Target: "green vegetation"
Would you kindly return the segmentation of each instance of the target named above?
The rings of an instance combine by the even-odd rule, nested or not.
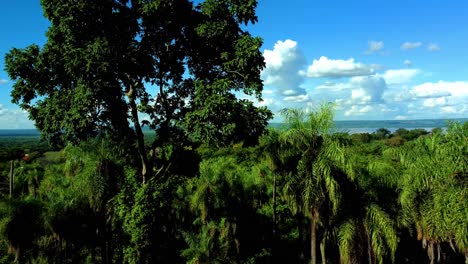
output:
[[[270,130],[260,137],[258,145],[246,146],[242,143],[221,147],[204,144],[181,147],[171,146],[154,149],[147,144],[157,165],[148,181],[141,185],[138,166],[128,163],[128,154],[106,138],[99,138],[74,145],[70,144],[60,151],[40,150],[28,160],[9,154],[8,148],[2,154],[1,179],[3,187],[9,186],[10,158],[14,166],[14,187],[11,199],[7,188],[1,189],[0,220],[2,262],[41,263],[280,263],[288,262],[307,263],[311,260],[316,263],[417,263],[426,262],[461,263],[468,252],[468,199],[467,195],[468,123],[451,123],[446,132],[422,133],[418,130],[408,132],[420,136],[394,144],[393,139],[401,137],[401,130],[382,138],[380,130],[373,134],[353,134],[333,133],[332,106],[326,105],[314,112],[307,114],[298,110],[284,110],[285,120],[291,128],[285,130]]]
[[[264,64],[259,48],[262,40],[245,31],[243,25],[256,22],[256,1],[208,0],[194,7],[191,1],[124,0],[80,1],[61,1],[41,0],[45,15],[51,22],[46,45],[11,50],[6,57],[6,69],[14,82],[13,101],[29,112],[45,141],[3,141],[0,156],[0,263],[337,263],[453,263],[468,262],[468,123],[449,123],[447,131],[399,130],[392,133],[384,127],[371,134],[337,133],[333,121],[333,106],[327,103],[309,113],[294,109],[283,109],[284,129],[265,128],[272,113],[234,95],[238,91],[261,99],[262,83],[259,76]],[[156,97],[150,94],[156,86]]]

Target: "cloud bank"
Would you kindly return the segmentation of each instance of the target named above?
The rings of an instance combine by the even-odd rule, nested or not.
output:
[[[340,78],[345,77],[362,76],[371,75],[375,72],[371,67],[363,64],[355,62],[353,58],[345,60],[338,59],[336,60],[330,59],[322,55],[318,60],[313,60],[312,64],[308,68],[305,74],[307,77],[318,78]]]
[[[312,106],[325,102],[335,102],[337,111],[336,119],[375,119],[386,120],[391,119],[451,118],[468,117],[468,81],[427,81],[431,74],[419,68],[411,68],[413,62],[407,59],[403,61],[404,68],[392,68],[378,67],[374,64],[364,63],[353,58],[331,58],[324,55],[314,59],[308,64],[298,42],[291,40],[285,40],[276,42],[273,48],[264,50],[266,67],[262,73],[265,89],[263,94],[264,100],[260,105],[266,105],[276,113],[279,109],[290,107],[307,109]],[[400,50],[410,50],[424,47],[431,51],[437,51],[441,48],[435,44],[425,45],[421,42],[406,42],[400,45]],[[383,49],[384,44],[375,41],[369,43],[369,49],[373,52]],[[277,115],[274,121],[282,121]]]

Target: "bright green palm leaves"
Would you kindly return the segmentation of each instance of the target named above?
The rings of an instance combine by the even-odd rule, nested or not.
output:
[[[185,239],[190,247],[182,252],[190,263],[223,263],[242,262],[243,258],[249,256],[260,247],[260,243],[256,243],[257,239],[250,236],[252,232],[259,232],[260,229],[255,230],[260,216],[255,208],[260,208],[260,202],[265,199],[264,185],[256,167],[251,163],[254,159],[248,149],[240,149],[238,153],[226,156],[214,157],[204,160],[200,165],[200,176],[191,180],[186,188],[190,195],[188,199],[190,208],[196,216],[194,223],[198,228],[191,232],[185,234]]]
[[[300,204],[292,204],[300,211],[307,212],[312,208],[317,208],[328,198],[333,211],[336,212],[340,203],[339,187],[337,182],[333,177],[332,171],[334,168],[344,164],[344,152],[339,142],[335,141],[331,134],[333,126],[333,113],[331,105],[325,105],[319,111],[307,114],[300,110],[290,109],[286,109],[282,111],[287,123],[291,127],[282,135],[284,141],[289,143],[301,154],[301,158],[298,164],[298,174],[292,176],[288,184],[289,194]]]
[[[46,169],[44,179],[41,183],[40,190],[41,199],[46,201],[45,222],[52,234],[48,247],[56,246],[59,253],[55,256],[59,259],[65,254],[71,257],[73,261],[78,262],[92,255],[96,262],[98,251],[102,260],[109,257],[110,253],[105,245],[109,239],[113,210],[112,197],[117,193],[117,184],[123,176],[122,170],[118,164],[119,160],[119,152],[102,140],[97,140],[92,142],[84,143],[79,146],[67,146],[60,154],[60,159],[54,164],[50,164]],[[73,248],[81,248],[81,250],[73,251]]]
[[[283,140],[292,146],[301,156],[297,166],[297,173],[292,175],[289,179],[286,185],[287,194],[290,198],[291,207],[303,212],[311,217],[311,255],[312,263],[315,264],[317,260],[316,251],[316,226],[317,222],[327,223],[326,218],[336,214],[339,208],[341,199],[339,183],[335,177],[338,170],[351,171],[349,166],[345,164],[345,152],[340,142],[332,136],[334,126],[333,121],[333,105],[327,104],[314,112],[306,113],[300,110],[292,109],[286,109],[281,112],[290,128],[282,134]],[[331,209],[331,215],[327,215],[323,210],[327,211]]]
[[[364,145],[359,145],[351,146],[346,150],[354,155],[347,155],[347,162],[351,163],[354,173],[353,182],[348,182],[349,185],[342,199],[348,203],[342,205],[339,218],[342,219],[336,233],[339,246],[341,259],[343,263],[383,263],[388,260],[394,262],[398,241],[394,220],[390,215],[395,214],[394,201],[397,197],[395,193],[397,170],[391,160],[383,156],[375,157],[375,152],[371,149],[363,149]]]
[[[468,181],[467,177],[468,169],[468,126],[455,123],[451,123],[446,134],[434,134],[429,137],[422,137],[417,140],[406,145],[399,154],[400,160],[406,169],[401,184],[400,202],[403,208],[403,220],[406,225],[416,227],[417,238],[423,241],[423,246],[428,245],[428,255],[432,262],[435,258],[434,246],[442,242],[454,243],[460,252],[466,254],[468,250]]]

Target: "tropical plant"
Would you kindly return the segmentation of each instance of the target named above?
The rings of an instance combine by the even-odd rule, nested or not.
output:
[[[446,135],[435,133],[428,137],[421,137],[405,146],[399,153],[400,162],[405,166],[405,172],[399,188],[401,188],[400,201],[403,208],[403,222],[406,226],[415,228],[417,239],[422,241],[422,246],[426,248],[432,264],[436,258],[440,261],[440,243],[449,243],[453,249],[467,256],[468,246],[468,220],[468,203],[466,190],[468,185],[466,176],[468,172],[468,130],[466,124],[453,123],[448,126]]]
[[[311,232],[311,263],[315,264],[317,261],[316,248],[317,242],[317,224],[320,220],[325,227],[327,224],[327,218],[336,214],[339,208],[341,199],[337,170],[349,172],[351,177],[352,172],[345,160],[345,153],[341,142],[332,136],[333,128],[333,105],[329,104],[325,104],[315,111],[307,113],[301,110],[293,109],[285,109],[281,112],[284,117],[289,129],[283,133],[283,140],[292,145],[301,156],[297,166],[297,173],[290,176],[287,181],[286,188],[291,207],[296,211],[304,212],[310,218]],[[322,248],[327,241],[324,239]],[[324,256],[322,256],[322,261],[326,261]]]

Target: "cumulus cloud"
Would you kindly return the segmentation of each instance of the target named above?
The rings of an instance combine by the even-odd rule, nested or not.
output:
[[[368,44],[368,50],[365,52],[369,54],[383,49],[384,47],[384,42],[382,41],[369,41]]]
[[[274,46],[273,50],[266,49],[263,54],[264,55],[266,67],[261,74],[265,84],[278,91],[285,96],[290,95],[305,95],[306,93],[304,89],[299,86],[304,82],[304,76],[298,73],[306,64],[306,60],[296,41],[288,39],[284,41],[278,41]]]
[[[294,102],[298,103],[307,102],[310,100],[309,95],[305,94],[305,95],[286,96],[283,100],[289,102]]]
[[[412,79],[412,78],[421,73],[422,72],[418,69],[391,69],[393,70],[388,70],[383,73],[384,74],[379,74],[379,76],[383,77],[387,84],[391,85],[392,84],[402,84],[406,83]]]
[[[432,43],[428,45],[427,46],[427,50],[430,51],[438,51],[440,50],[440,46],[437,44]]]
[[[370,105],[363,106],[353,105],[350,109],[346,110],[344,114],[346,116],[361,116],[366,114],[374,110],[374,107]]]
[[[437,82],[415,83],[422,78],[428,77],[421,69],[411,68],[412,64],[410,60],[401,61],[407,66],[399,69],[387,69],[370,64],[364,64],[351,58],[347,59],[333,59],[323,56],[314,60],[308,66],[305,57],[296,41],[290,40],[276,42],[273,48],[264,50],[266,67],[262,74],[262,78],[266,86],[263,95],[264,101],[255,103],[260,106],[267,106],[275,113],[284,108],[302,108],[306,109],[321,102],[336,102],[337,119],[409,119],[432,118],[455,118],[468,116],[468,81],[451,82],[441,81]],[[427,44],[415,42],[402,43],[401,49],[428,48]],[[281,117],[276,115],[274,121],[281,122]],[[374,45],[375,50],[383,49],[383,42],[381,47]]]
[[[32,121],[28,119],[28,114],[26,111],[18,109],[8,109],[4,107],[4,106],[0,104],[0,129],[27,129],[34,128],[34,125]]]
[[[447,96],[451,96],[458,99],[468,99],[468,82],[459,81],[457,82],[450,82],[440,81],[435,83],[429,82],[424,83],[420,85],[413,87],[411,93],[417,97],[422,98],[433,98]],[[468,105],[468,100],[464,102]]]
[[[455,115],[459,115],[463,117],[466,117],[466,115],[468,112],[468,106],[466,105],[459,105],[455,106],[444,106],[439,109],[442,114]]]
[[[339,92],[350,88],[350,84],[341,82],[340,83],[336,83],[328,81],[315,87],[316,90],[320,90],[335,91]]]
[[[444,106],[448,104],[448,100],[447,97],[439,97],[437,98],[428,98],[423,101],[423,106],[427,107],[432,108],[439,106]]]
[[[424,43],[420,42],[406,42],[404,43],[399,47],[403,50],[407,50],[419,48]]]
[[[355,62],[353,58],[346,60],[337,59],[337,60],[332,59],[322,56],[317,60],[313,60],[312,64],[308,68],[305,74],[307,77],[318,78],[326,77],[331,78],[337,78],[359,76],[363,76],[375,74],[372,67],[361,63]]]
[[[407,93],[406,96],[407,106],[406,113],[415,118],[421,118],[422,115],[426,118],[449,118],[464,117],[468,116],[468,82],[466,81],[449,82],[443,81],[437,82],[428,82],[411,87]]]
[[[2,85],[8,83],[8,80],[4,79],[0,79],[0,85]]]
[[[362,76],[356,77],[351,78],[350,83],[354,87],[351,92],[351,98],[354,103],[362,104],[377,103],[382,101],[382,97],[384,92],[387,88],[387,84],[383,78],[378,76]]]

